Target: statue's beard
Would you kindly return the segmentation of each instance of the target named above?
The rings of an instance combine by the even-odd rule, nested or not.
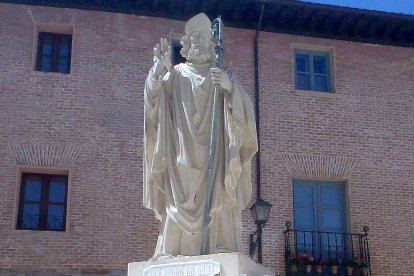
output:
[[[194,64],[202,64],[211,63],[214,57],[213,58],[212,52],[208,50],[203,48],[199,48],[191,47],[188,53],[187,58],[188,61]]]

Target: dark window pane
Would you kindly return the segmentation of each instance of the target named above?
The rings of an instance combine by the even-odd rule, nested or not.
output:
[[[68,59],[66,58],[60,58],[59,61],[58,67],[58,71],[62,73],[67,73],[68,71]]]
[[[65,193],[66,185],[64,181],[63,180],[53,179],[50,181],[49,194],[49,202],[64,202],[65,200]]]
[[[310,76],[308,74],[298,73],[297,76],[297,89],[310,90]]]
[[[323,231],[332,231],[337,232],[342,230],[341,227],[341,185],[321,185],[320,188],[321,213],[321,226]]]
[[[66,195],[67,185],[67,177],[62,175],[51,175],[45,174],[41,175],[37,174],[23,173],[22,178],[22,190],[21,199],[19,205],[19,216],[17,225],[17,229],[50,230],[65,230]]]
[[[318,91],[327,92],[328,90],[328,83],[327,76],[314,76],[314,82],[315,86],[314,90]]]
[[[41,67],[41,71],[45,71],[47,72],[51,71],[51,65],[52,59],[49,57],[43,57],[42,60]]]
[[[299,232],[295,233],[295,244],[297,252],[301,252],[306,249],[309,253],[310,249],[315,252],[324,259],[328,257],[335,258],[339,256],[346,257],[346,241],[343,234],[336,233],[344,233],[346,229],[343,219],[345,217],[345,210],[343,204],[343,183],[334,181],[302,180],[293,180],[294,196],[294,212],[295,226],[296,230],[304,230],[309,231],[314,230],[324,232],[318,234],[307,232]],[[306,207],[300,206],[303,202],[307,202],[312,189],[314,207]]]
[[[71,53],[71,36],[69,35],[48,33],[39,33],[38,49],[38,53],[36,65],[36,70],[47,72],[54,72],[69,73]]]
[[[314,205],[313,200],[313,186],[310,185],[307,187],[303,185],[296,185],[294,191],[294,202],[295,206],[312,206]]]
[[[39,215],[39,204],[37,203],[25,203],[24,205],[23,214],[26,215]]]
[[[67,57],[68,55],[69,50],[69,46],[67,45],[60,45],[59,50],[59,56],[62,57]]]
[[[60,205],[49,205],[48,208],[47,227],[48,229],[52,229],[57,230],[63,229],[64,223],[64,206]]]
[[[43,47],[43,56],[51,56],[52,54],[52,45],[46,44],[44,44]]]
[[[321,74],[326,74],[326,57],[324,56],[313,56],[313,59],[314,73]]]
[[[303,230],[310,230],[314,228],[314,208],[312,207],[308,208],[304,208],[296,207],[295,210],[294,214],[295,222],[295,228]]]
[[[26,203],[23,207],[22,222],[22,224],[21,224],[23,228],[38,228],[39,224],[39,204]]]
[[[52,47],[53,41],[50,39],[45,39],[43,45],[43,52],[42,50],[43,56],[51,56],[52,54]]]
[[[339,209],[340,207],[340,188],[338,187],[322,187],[320,188],[321,198],[321,203],[323,208]]]
[[[30,200],[31,201],[40,201],[41,195],[41,180],[39,179],[26,179],[25,187],[25,191],[24,200],[26,201]]]
[[[336,232],[341,231],[341,219],[340,210],[331,210],[323,209],[321,212],[321,226],[322,231],[331,231]]]
[[[301,54],[297,54],[296,57],[296,68],[297,72],[309,72],[309,56],[307,55]]]
[[[182,46],[178,43],[174,43],[173,46],[173,65],[175,65],[181,63],[185,63],[186,61],[186,59],[182,56],[180,52],[182,48]]]
[[[314,230],[315,224],[315,215],[314,211],[315,205],[314,191],[316,186],[309,183],[304,182],[300,180],[301,181],[294,181],[294,212],[295,228],[303,230]],[[307,242],[303,242],[303,246]]]

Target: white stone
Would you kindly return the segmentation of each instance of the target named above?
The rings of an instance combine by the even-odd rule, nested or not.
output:
[[[241,252],[241,211],[248,206],[252,194],[251,173],[251,159],[257,150],[257,137],[253,104],[247,92],[231,71],[224,68],[215,68],[214,44],[211,37],[211,22],[205,14],[198,14],[186,23],[186,34],[181,41],[183,46],[181,52],[188,62],[171,66],[167,39],[162,39],[154,48],[154,65],[150,70],[145,84],[144,101],[145,132],[144,137],[144,162],[143,205],[153,210],[161,225],[153,259],[161,259],[165,256],[193,256],[202,253]],[[216,126],[214,142],[210,141],[213,122]],[[219,110],[213,121],[214,106]],[[218,105],[214,105],[215,95],[218,95]],[[216,145],[210,151],[212,144]]]
[[[210,260],[202,260],[198,261],[194,261],[177,263],[165,264],[150,265],[150,266],[144,269],[143,276],[161,276],[165,275],[178,276],[202,276],[215,275],[219,274],[221,270],[220,267],[220,263]]]
[[[155,261],[149,261],[129,263],[128,266],[128,276],[216,276],[273,276],[275,275],[271,270],[257,263],[247,256],[240,253],[221,253],[216,254],[197,256],[184,256]]]

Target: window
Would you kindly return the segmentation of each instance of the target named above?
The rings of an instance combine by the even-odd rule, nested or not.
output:
[[[72,35],[44,32],[39,32],[37,49],[36,70],[46,72],[51,72],[70,73],[71,53]]]
[[[179,64],[180,63],[184,63],[186,62],[186,58],[181,55],[180,52],[182,48],[179,41],[173,41],[172,44],[172,56],[171,60],[173,65]]]
[[[333,250],[339,250],[338,255],[344,256],[346,244],[344,235],[328,234],[325,232],[339,233],[343,233],[347,232],[346,224],[344,183],[336,181],[302,180],[293,180],[294,216],[294,226],[295,230],[306,231],[310,232],[298,232],[296,238],[298,251],[302,251],[305,248],[318,251],[321,248],[322,255],[326,256],[328,252],[337,254]],[[310,231],[315,231],[324,232],[316,235]]]
[[[312,180],[293,180],[294,190],[294,205],[295,229],[337,232],[346,232],[345,221],[344,186],[344,182]]]
[[[295,49],[294,53],[295,59],[295,85],[296,89],[301,90],[310,90],[324,92],[332,92],[331,73],[331,69],[330,54],[326,52],[323,52]]]
[[[19,207],[17,223],[17,229],[43,230],[56,231],[64,231],[65,227],[67,202],[67,187],[68,179],[67,175],[40,174],[26,173],[22,173],[21,181]]]

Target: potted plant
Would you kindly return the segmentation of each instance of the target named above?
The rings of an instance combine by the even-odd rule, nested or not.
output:
[[[296,254],[292,253],[290,257],[289,263],[290,265],[290,271],[293,272],[297,272],[298,270],[299,261],[296,256]]]
[[[366,261],[363,260],[359,265],[359,267],[361,271],[361,275],[366,276],[367,276],[369,271],[369,267]]]
[[[329,258],[326,260],[326,264],[330,269],[331,273],[335,275],[338,274],[338,261],[337,259]]]
[[[323,261],[320,259],[314,259],[312,263],[313,264],[315,268],[315,272],[319,274],[322,273],[323,267]]]
[[[354,268],[358,267],[358,262],[353,259],[349,259],[349,260],[345,262],[346,272],[347,270],[347,276],[352,276]]]
[[[311,273],[312,269],[312,265],[314,261],[314,259],[311,255],[309,258],[306,258],[306,273]]]
[[[302,270],[306,267],[307,267],[308,263],[307,254],[305,249],[303,252],[299,254],[298,263],[299,261],[299,269]]]

